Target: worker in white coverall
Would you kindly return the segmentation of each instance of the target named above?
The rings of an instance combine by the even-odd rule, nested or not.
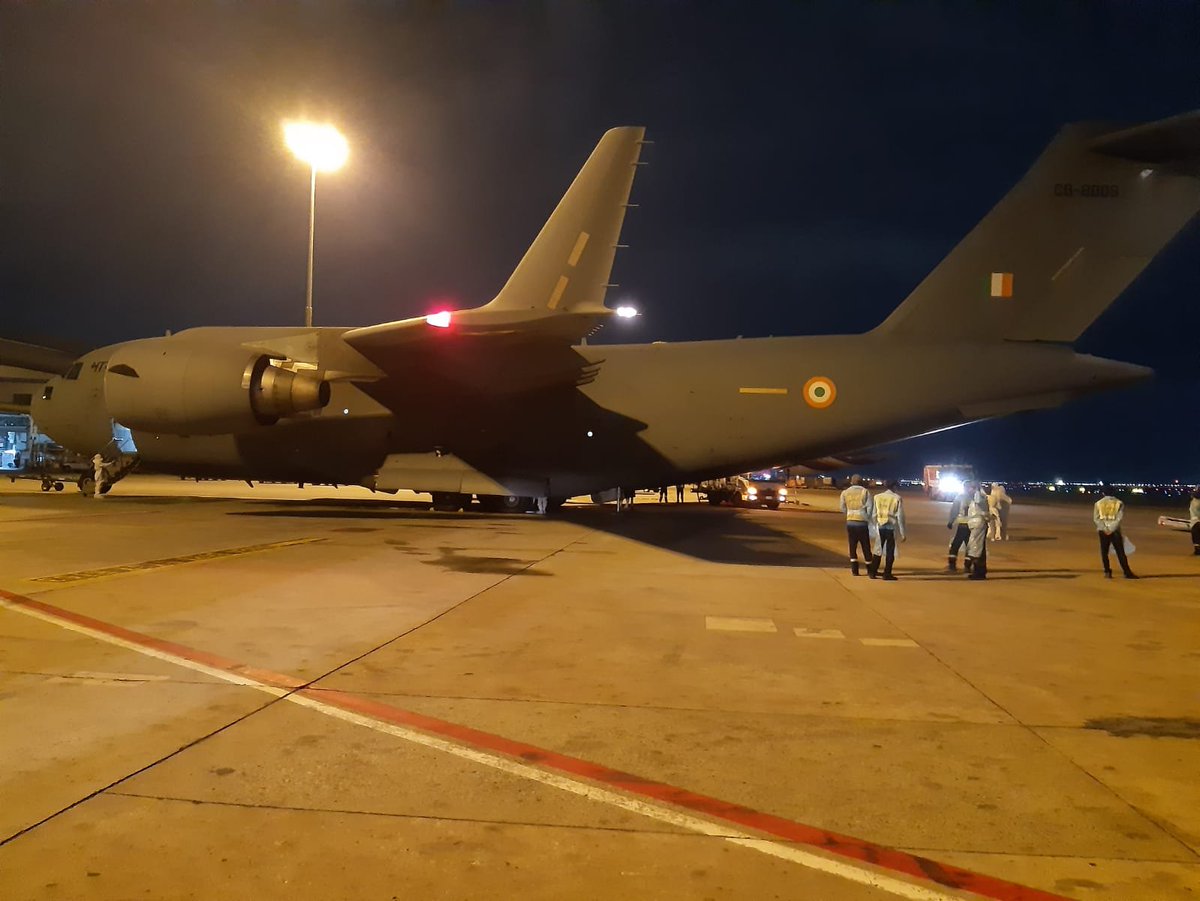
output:
[[[889,480],[886,484],[886,490],[873,498],[873,519],[877,529],[877,540],[873,548],[873,557],[867,573],[871,579],[877,578],[881,561],[885,564],[882,579],[892,581],[897,579],[892,572],[896,548],[896,537],[902,542],[906,541],[904,516],[902,499],[896,492],[897,480]]]
[[[967,507],[967,524],[969,532],[964,567],[969,573],[968,578],[972,580],[984,580],[987,576],[987,538],[990,520],[988,495],[979,488],[975,488]]]
[[[846,517],[846,525],[848,537],[849,559],[852,575],[859,576],[858,548],[862,548],[863,562],[869,564],[872,558],[869,524],[873,513],[872,497],[863,485],[861,476],[855,474],[851,479],[851,485],[840,494],[840,510]]]
[[[1012,500],[1001,483],[993,483],[988,497],[989,509],[992,519],[988,537],[994,540],[1008,540],[1008,518]]]
[[[956,496],[951,505],[947,528],[955,530],[948,548],[946,573],[957,573],[957,556],[960,548],[966,544],[969,538],[968,509],[973,495],[976,489],[976,483],[969,480],[964,482],[962,492]],[[964,564],[964,568],[969,568],[970,556],[968,551]]]
[[[1200,486],[1191,492],[1191,499],[1189,505],[1189,525],[1194,551],[1194,555],[1200,556]]]
[[[94,492],[93,497],[97,499],[102,498],[101,489],[105,483],[105,462],[103,457],[98,453],[92,457],[92,462],[94,473]]]
[[[1114,549],[1125,578],[1132,579],[1138,578],[1131,570],[1128,563],[1121,526],[1124,513],[1124,504],[1105,490],[1102,497],[1094,505],[1093,520],[1098,533],[1101,556],[1105,578],[1112,579],[1112,573],[1109,556],[1110,547]]]

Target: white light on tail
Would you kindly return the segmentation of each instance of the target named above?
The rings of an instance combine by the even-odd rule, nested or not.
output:
[[[451,320],[452,316],[450,311],[444,310],[425,316],[426,322],[431,326],[439,328],[449,328],[451,324]]]
[[[639,315],[637,310],[635,307],[627,305],[623,305],[616,308],[615,312],[618,317],[628,319],[633,318]]]

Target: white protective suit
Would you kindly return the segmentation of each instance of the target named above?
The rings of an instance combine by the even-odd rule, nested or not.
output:
[[[1001,483],[994,483],[988,496],[989,512],[992,518],[988,536],[994,540],[1008,540],[1008,521],[1009,511],[1012,505],[1012,500]]]

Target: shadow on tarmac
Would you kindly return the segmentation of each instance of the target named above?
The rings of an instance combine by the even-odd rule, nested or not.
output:
[[[770,528],[756,516],[748,516],[736,509],[695,504],[675,505],[637,504],[632,511],[618,514],[612,505],[568,507],[562,511],[562,518],[582,526],[713,563],[765,566],[816,567],[845,566],[844,556],[802,541],[787,533]]]
[[[557,519],[710,562],[743,565],[804,567],[844,566],[843,556],[771,528],[738,510],[698,504],[666,505],[639,503],[630,511],[617,513],[613,505],[567,505],[554,515]],[[302,501],[268,500],[248,502],[262,508],[228,512],[230,516],[272,517],[306,519],[407,521],[429,528],[453,528],[483,519],[494,523],[493,530],[528,514],[501,514],[477,512],[457,513],[432,512],[427,503],[368,499],[315,499]],[[499,558],[488,564],[482,557],[472,565],[458,558],[441,562],[450,569],[471,565],[494,568],[457,570],[462,571],[513,574],[512,565],[525,563]]]

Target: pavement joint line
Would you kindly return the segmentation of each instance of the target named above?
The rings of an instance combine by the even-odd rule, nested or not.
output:
[[[921,649],[934,660],[1010,719],[1014,725],[1022,729],[1056,755],[1146,822],[1195,858],[1200,859],[1200,853],[1167,825],[1138,808],[1116,790],[1051,742],[1046,736],[1040,734],[1039,729],[1047,728],[1024,723],[1002,704],[986,692],[931,649],[922,645]],[[870,611],[901,632],[906,632],[873,605],[864,600],[864,604]],[[1082,727],[1049,727],[1079,729]]]
[[[206,798],[199,798],[154,794],[108,789],[102,793],[109,796],[195,805],[208,805],[260,810],[274,810],[305,813],[331,814],[442,822],[469,823],[543,829],[610,832],[634,835],[658,835],[692,839],[701,839],[737,837],[736,833],[709,835],[663,829],[654,829],[586,824],[556,823],[411,813],[322,807],[302,807],[293,805],[243,802]]]
[[[282,700],[487,767],[755,851],[913,901],[949,901],[966,893],[996,901],[1068,901],[1060,896],[726,802],[489,733],[340,691],[312,687],[312,682],[242,664],[220,656],[149,636],[0,589],[0,607],[171,663],[204,672],[231,683],[255,689]],[[718,826],[714,820],[747,827],[772,839]],[[263,708],[257,708],[234,721],[240,722]],[[116,787],[122,779],[88,797]],[[17,832],[23,834],[41,823]]]
[[[317,543],[325,541],[324,537],[306,537],[294,539],[206,551],[115,566],[31,578],[23,581],[38,586],[40,591],[44,585],[74,585],[118,576],[127,575],[184,565],[238,557],[261,552]]]

